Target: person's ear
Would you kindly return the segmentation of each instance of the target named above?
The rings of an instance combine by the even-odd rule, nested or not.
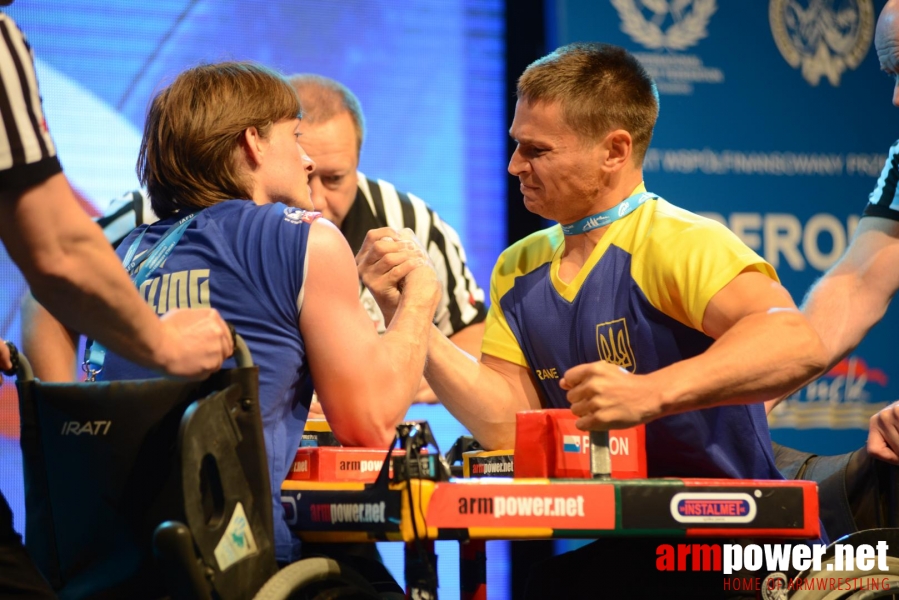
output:
[[[254,125],[244,130],[240,138],[240,143],[245,152],[248,163],[253,167],[259,166],[262,162],[264,158],[266,147],[265,141],[260,134],[258,130]]]
[[[610,172],[618,171],[630,162],[633,150],[633,140],[631,135],[628,131],[621,129],[616,129],[608,133],[600,144],[603,150],[602,166],[606,170]]]

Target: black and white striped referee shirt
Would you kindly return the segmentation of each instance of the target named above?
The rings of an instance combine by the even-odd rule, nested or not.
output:
[[[897,197],[897,186],[899,186],[899,141],[896,141],[890,149],[884,166],[875,188],[869,197],[869,202],[864,211],[864,216],[877,216],[899,221],[899,197]]]
[[[427,251],[444,286],[442,298],[434,322],[444,335],[450,336],[468,326],[485,320],[484,292],[477,284],[467,264],[465,253],[458,234],[418,197],[399,191],[389,182],[367,178],[359,172],[357,196],[340,227],[354,254],[358,252],[369,230],[384,227],[399,229],[406,227],[412,229]],[[381,333],[385,328],[382,314],[370,292],[360,284],[360,299]]]
[[[24,36],[14,21],[4,13],[0,13],[0,100],[0,190],[5,192],[22,190],[40,183],[61,170],[55,147],[47,127],[42,108],[40,94],[34,68],[32,51]]]
[[[418,197],[399,191],[388,181],[369,179],[359,172],[357,195],[340,228],[355,255],[359,251],[369,230],[384,227],[411,228],[427,250],[444,288],[442,298],[435,316],[435,324],[445,335],[450,336],[470,325],[482,322],[487,318],[483,291],[477,284],[466,262],[466,257],[458,234]],[[151,223],[157,220],[144,191],[133,191],[113,201],[98,222],[111,243],[116,247],[134,227],[142,223]],[[360,301],[381,333],[385,330],[383,315],[369,291],[360,282]]]

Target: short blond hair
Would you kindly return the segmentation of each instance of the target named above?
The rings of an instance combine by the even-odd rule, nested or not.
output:
[[[349,114],[353,123],[357,140],[357,156],[361,151],[365,133],[365,119],[359,100],[352,91],[338,81],[320,75],[303,73],[289,76],[288,80],[297,93],[304,110],[304,122],[311,124],[325,123],[345,112]]]
[[[641,164],[650,142],[659,111],[658,93],[654,82],[640,63],[624,49],[613,45],[594,43],[575,43],[560,48],[529,65],[518,80],[517,93],[519,100],[530,104],[559,102],[566,124],[581,135],[585,141],[596,142],[613,129],[620,128],[629,132],[633,139],[635,161]]]
[[[139,179],[148,191],[154,212],[162,219],[183,208],[203,208],[231,199],[250,199],[251,189],[239,157],[241,135],[253,126],[266,138],[275,122],[300,116],[301,108],[296,93],[283,76],[261,65],[249,62],[225,62],[195,67],[182,72],[173,83],[156,95],[151,103],[146,122],[137,165]]]

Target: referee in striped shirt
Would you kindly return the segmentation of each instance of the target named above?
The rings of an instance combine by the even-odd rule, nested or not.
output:
[[[190,376],[205,375],[217,369],[232,350],[231,335],[218,313],[210,310],[184,315],[162,326],[149,307],[139,301],[139,295],[100,232],[79,205],[61,169],[56,150],[45,121],[30,47],[14,21],[0,12],[0,238],[32,289],[47,307],[69,325],[95,337],[108,346],[149,367]],[[29,558],[13,525],[13,515],[5,499],[0,493],[0,598],[51,598],[56,597]],[[11,369],[10,348],[0,342],[0,372]],[[183,338],[172,328],[176,322],[193,327],[194,342]]]
[[[288,78],[298,93],[304,113],[301,126],[303,148],[316,163],[316,170],[310,177],[313,203],[316,209],[340,228],[354,253],[358,253],[368,231],[384,227],[412,229],[429,253],[444,286],[443,297],[435,318],[436,326],[459,347],[476,357],[480,355],[480,347],[486,315],[483,290],[478,286],[466,263],[466,257],[458,234],[418,197],[398,191],[393,185],[385,181],[366,177],[357,171],[365,130],[365,121],[359,101],[351,91],[337,81],[317,75],[300,74]],[[360,299],[380,332],[385,329],[384,318],[373,297],[360,282]],[[436,398],[423,378],[416,402],[436,402]]]

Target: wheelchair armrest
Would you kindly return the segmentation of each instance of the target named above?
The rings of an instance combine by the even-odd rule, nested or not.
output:
[[[173,600],[211,600],[210,585],[203,571],[202,565],[194,550],[193,537],[185,524],[175,521],[167,521],[160,524],[154,532],[153,544],[154,554],[166,578],[167,587]]]
[[[24,354],[22,354],[12,342],[4,341],[10,352],[10,357],[12,364],[12,369],[7,371],[2,371],[3,374],[16,376],[19,381],[30,381],[34,379],[33,369]]]

